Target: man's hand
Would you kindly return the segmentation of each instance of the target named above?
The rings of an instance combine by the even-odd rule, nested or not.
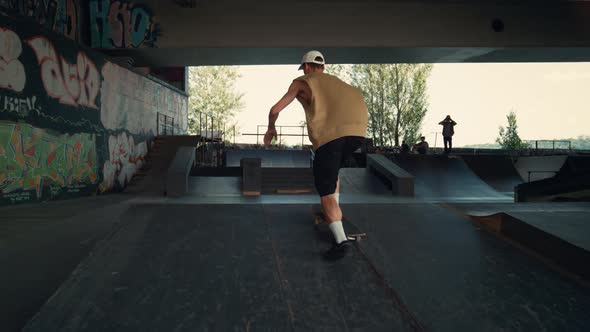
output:
[[[268,129],[264,137],[264,144],[267,146],[271,144],[273,138],[277,137],[277,133],[275,128],[275,124],[278,118],[280,112],[286,107],[295,99],[299,92],[305,84],[299,81],[293,81],[290,86],[287,93],[272,107],[269,113],[269,124]]]
[[[277,137],[277,132],[275,127],[269,127],[267,131],[264,136],[264,145],[269,146],[274,138]]]

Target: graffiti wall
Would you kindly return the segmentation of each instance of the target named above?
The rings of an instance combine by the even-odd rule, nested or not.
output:
[[[156,47],[157,40],[160,34],[160,29],[153,14],[149,8],[134,1],[126,0],[89,0],[91,43],[92,48],[101,48],[105,49],[116,48],[127,48]]]
[[[11,17],[24,16],[33,18],[41,25],[73,40],[79,40],[79,32],[80,10],[79,3],[84,3],[84,0],[0,0],[0,13]]]
[[[106,61],[101,55],[78,46],[75,42],[40,33],[32,25],[6,17],[0,17],[0,204],[6,204],[54,199],[121,190],[143,164],[150,143],[157,131],[157,112],[175,118],[180,133],[186,132],[187,110],[187,96],[179,91],[166,87],[147,77]]]
[[[14,202],[27,201],[33,199],[52,198],[58,194],[86,193],[94,191],[97,179],[96,142],[94,134],[53,134],[48,131],[25,124],[17,123],[0,123],[0,188],[3,198]]]

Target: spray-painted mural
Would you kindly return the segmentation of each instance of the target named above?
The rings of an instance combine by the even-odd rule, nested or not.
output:
[[[34,18],[40,24],[47,28],[52,30],[73,40],[79,40],[78,26],[79,18],[79,0],[0,0],[0,13],[10,16],[25,16]]]
[[[160,29],[150,9],[133,1],[123,0],[90,0],[89,5],[91,40],[91,46],[94,48],[128,48],[155,47],[160,34]]]
[[[144,158],[148,151],[146,141],[135,144],[133,137],[123,134],[110,136],[108,141],[109,151],[109,159],[105,162],[103,170],[103,181],[100,185],[99,189],[103,192],[120,186],[124,186],[130,181],[132,177],[143,164]]]
[[[187,95],[164,86],[149,78],[104,60],[101,55],[80,49],[74,42],[40,34],[31,25],[0,16],[0,204],[53,199],[122,190],[143,164],[150,143],[157,129],[157,112],[163,113],[178,120],[178,132],[186,132]]]
[[[54,135],[44,130],[25,124],[16,123],[10,124],[0,123],[0,185],[0,189],[5,199],[16,202],[42,198],[43,194],[52,197],[63,192],[74,193],[94,191],[97,180],[96,147],[95,138],[93,134]]]
[[[95,65],[82,51],[77,54],[77,62],[72,64],[65,60],[63,56],[59,57],[51,42],[44,37],[38,36],[27,41],[35,53],[39,64],[41,68],[41,78],[48,96],[58,99],[60,103],[75,106],[85,106],[97,109],[96,100],[100,87],[100,77]]]

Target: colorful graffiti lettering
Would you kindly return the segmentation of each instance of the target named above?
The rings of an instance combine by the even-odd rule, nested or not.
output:
[[[51,0],[27,1],[0,0],[0,205],[35,200],[49,200],[123,189],[143,164],[148,145],[156,130],[158,111],[171,116],[186,126],[188,96],[162,85],[155,80],[110,62],[100,54],[80,48],[75,42],[45,35],[32,19],[20,18],[3,9],[8,7],[29,14],[36,12],[26,4],[40,4],[45,7]],[[109,18],[117,17],[120,29],[107,30],[110,47],[146,47],[155,35],[153,19],[145,9],[129,1],[94,1],[99,6],[105,4],[104,22],[109,25]],[[57,7],[56,18],[70,12],[70,7],[80,2],[84,7],[89,1],[68,0],[55,0]],[[121,39],[112,38],[116,33]],[[77,21],[72,21],[70,25],[75,26]],[[46,10],[39,13],[50,13]]]
[[[79,7],[78,0],[61,0],[57,8],[55,23],[53,27],[54,31],[69,38],[73,40],[78,40],[78,27]]]
[[[102,192],[112,189],[117,185],[121,187],[125,186],[130,181],[132,177],[143,164],[147,151],[147,146],[146,142],[142,142],[136,145],[132,136],[128,136],[124,133],[116,136],[110,136],[108,141],[109,151],[109,160],[106,161],[103,168],[103,181],[99,186],[99,190]]]
[[[63,187],[84,183],[89,184],[97,183],[96,148],[95,136],[93,134],[53,135],[44,130],[26,124],[12,123],[0,123],[0,176],[0,193],[5,194],[20,191],[35,191],[38,199],[43,194],[43,185],[55,185]]]
[[[77,0],[0,0],[0,11],[9,16],[14,16],[18,15],[32,17],[40,24],[53,30],[71,39],[78,40],[79,5]]]
[[[0,96],[0,112],[14,112],[19,114],[19,116],[24,117],[28,116],[32,111],[39,113],[41,108],[37,105],[37,97],[35,96],[25,98],[21,98],[8,96]]]
[[[24,88],[26,80],[26,76],[23,64],[18,59],[22,52],[22,44],[18,35],[11,30],[0,28],[0,88],[9,89],[18,92],[22,91]]]
[[[96,100],[100,90],[100,74],[93,62],[82,52],[78,53],[76,64],[70,64],[62,56],[60,61],[54,47],[49,40],[44,37],[39,36],[26,41],[33,49],[41,66],[42,81],[49,96],[58,99],[60,103],[75,106],[84,106],[97,109]]]
[[[159,28],[150,12],[147,8],[128,1],[110,0],[91,0],[89,4],[90,10],[91,47],[95,48],[126,48],[155,47],[155,43],[159,35]]]

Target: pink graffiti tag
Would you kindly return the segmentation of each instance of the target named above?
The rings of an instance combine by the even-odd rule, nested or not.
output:
[[[79,52],[77,58],[77,63],[71,64],[62,57],[59,59],[55,49],[49,40],[41,36],[30,38],[27,42],[33,49],[41,66],[41,73],[44,86],[49,96],[58,99],[60,103],[75,106],[79,105],[97,109],[96,103],[96,99],[100,90],[100,79],[99,72],[94,64],[83,52]]]
[[[18,35],[11,30],[0,28],[0,88],[4,88],[19,92],[24,89],[26,78],[24,67],[22,63],[18,59],[22,51],[22,44]]]

